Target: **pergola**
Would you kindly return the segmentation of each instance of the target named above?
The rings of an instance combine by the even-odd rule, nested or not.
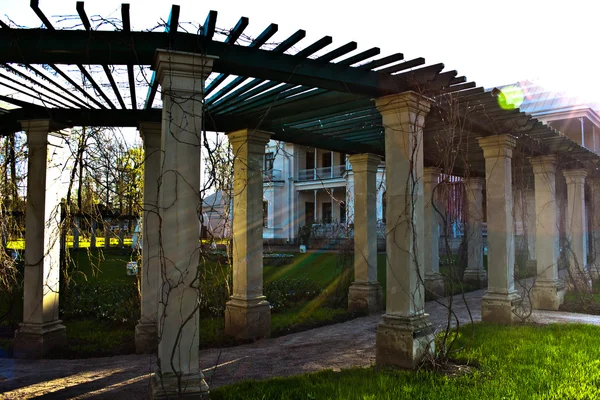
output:
[[[197,34],[180,30],[180,8],[174,5],[164,32],[131,30],[128,4],[121,5],[122,30],[93,30],[82,1],[76,5],[83,29],[55,29],[34,0],[30,4],[44,25],[43,29],[16,28],[0,23],[0,85],[17,94],[0,98],[16,108],[0,110],[0,134],[26,131],[30,148],[27,209],[25,307],[24,322],[16,336],[15,355],[40,356],[67,337],[58,317],[57,297],[58,265],[47,237],[49,190],[46,173],[48,144],[60,146],[61,138],[47,133],[73,126],[138,127],[146,149],[142,318],[136,329],[136,343],[141,351],[158,351],[159,363],[153,392],[156,397],[173,392],[184,380],[188,394],[208,391],[198,366],[198,353],[182,351],[197,346],[197,291],[191,288],[198,261],[198,220],[201,131],[227,132],[235,154],[233,250],[234,293],[226,311],[226,330],[229,335],[247,339],[268,336],[270,320],[269,305],[262,294],[262,196],[261,161],[267,141],[273,139],[350,154],[355,177],[355,255],[355,279],[350,294],[349,307],[369,311],[379,311],[381,293],[376,274],[375,172],[379,161],[385,157],[387,178],[387,221],[398,221],[387,229],[387,305],[377,336],[377,363],[413,367],[431,348],[432,330],[423,311],[424,290],[439,290],[438,259],[422,253],[437,253],[437,220],[429,203],[441,172],[465,177],[472,215],[481,214],[482,192],[485,183],[488,214],[489,277],[483,269],[481,239],[469,244],[469,277],[488,280],[488,292],[482,303],[482,319],[510,323],[519,297],[514,288],[514,242],[511,163],[512,149],[519,143],[531,156],[530,170],[535,182],[536,215],[546,228],[537,223],[537,259],[541,278],[534,291],[535,307],[557,309],[563,287],[557,276],[558,231],[545,231],[556,224],[555,179],[557,160],[565,167],[569,197],[569,223],[572,228],[575,258],[585,259],[585,207],[581,207],[585,175],[594,168],[599,156],[517,109],[500,106],[501,91],[487,91],[441,64],[428,65],[422,57],[405,61],[401,53],[380,57],[378,47],[360,51],[354,41],[332,49],[329,35],[311,44],[303,44],[304,30],[270,44],[279,27],[273,23],[246,44],[239,41],[249,21],[245,16],[229,31],[217,30],[217,12],[211,10]],[[149,67],[155,71],[145,84],[146,98],[142,105],[137,102],[136,72]],[[447,171],[443,160],[450,148],[467,159]],[[77,67],[83,78],[78,80],[64,70],[66,65]],[[481,217],[469,224],[481,238]],[[119,81],[114,69],[126,69],[126,79]],[[102,81],[90,70],[103,69]]]

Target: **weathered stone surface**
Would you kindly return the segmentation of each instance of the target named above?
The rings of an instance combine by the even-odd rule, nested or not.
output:
[[[522,300],[518,293],[515,292],[510,294],[489,293],[489,291],[482,297],[481,308],[481,316],[483,321],[491,323],[510,324],[521,321],[521,320],[515,313],[515,309],[521,304]]]
[[[542,310],[549,310],[554,311],[558,310],[560,306],[563,302],[566,289],[564,283],[560,280],[556,280],[546,281],[537,279],[533,288],[531,301],[532,303],[532,308]]]
[[[140,320],[135,328],[135,346],[137,354],[151,354],[156,353],[157,349],[157,327],[156,322],[143,322]]]
[[[13,344],[13,354],[14,358],[22,358],[26,359],[37,358],[42,358],[54,349],[67,345],[66,329],[61,320],[56,320],[49,323],[41,324],[27,323],[29,324],[21,324],[19,330],[15,331],[15,336]]]
[[[172,399],[208,399],[209,390],[201,371],[197,372],[178,376],[172,373],[154,373],[151,380],[150,398],[155,400]]]
[[[427,356],[433,354],[434,346],[434,331],[433,327],[429,321],[427,313],[417,317],[406,317],[392,316],[385,314],[377,327],[376,340],[376,361],[377,365],[383,365],[396,366],[404,368],[415,368]]]
[[[270,305],[264,296],[250,300],[238,299],[234,297],[227,303],[225,313],[225,334],[240,339],[245,340],[263,338],[270,336],[270,323],[271,319],[270,310]]]
[[[355,312],[367,314],[375,313],[381,311],[383,307],[382,300],[382,289],[379,282],[353,282],[349,288],[348,301],[348,310],[351,312]]]
[[[426,299],[433,299],[437,297],[443,297],[445,292],[444,278],[441,274],[437,273],[432,273],[430,274],[426,274],[425,279]]]

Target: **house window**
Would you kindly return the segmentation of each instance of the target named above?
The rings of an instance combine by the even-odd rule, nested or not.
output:
[[[326,152],[322,154],[322,160],[323,164],[322,165],[323,168],[327,168],[332,166],[332,161],[331,152]]]
[[[273,169],[275,157],[275,153],[271,152],[269,152],[265,154],[264,169],[266,171],[270,171]]]
[[[314,152],[310,151],[308,151],[306,152],[306,156],[305,158],[306,164],[305,168],[308,169],[312,169],[314,168],[315,156]]]
[[[345,223],[346,221],[346,206],[344,201],[341,201],[340,204],[340,215],[339,219],[341,223]]]
[[[332,221],[332,204],[333,203],[330,202],[326,203],[322,203],[322,213],[323,223],[331,223]]]
[[[305,224],[307,224],[314,223],[315,219],[314,210],[315,203],[313,202],[306,202],[305,205]]]
[[[263,201],[263,227],[268,227],[268,201]]]

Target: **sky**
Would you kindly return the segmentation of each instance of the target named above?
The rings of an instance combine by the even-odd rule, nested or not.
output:
[[[217,28],[231,29],[242,15],[248,17],[250,22],[245,32],[254,38],[271,22],[279,24],[278,34],[271,40],[279,42],[298,29],[305,29],[308,36],[299,44],[305,46],[326,35],[332,36],[334,41],[329,50],[351,41],[358,42],[358,52],[373,47],[381,47],[381,56],[399,52],[404,53],[406,60],[423,56],[429,64],[443,62],[448,70],[455,70],[485,88],[524,80],[531,80],[551,90],[564,91],[587,102],[600,102],[600,80],[596,76],[600,59],[600,51],[593,49],[598,47],[597,17],[600,5],[588,0],[555,1],[551,0],[529,0],[477,1],[467,0],[445,1],[440,0],[348,2],[319,0],[287,1],[255,1],[222,0],[213,2],[196,0],[174,2],[181,6],[180,22],[203,23],[209,10],[218,10]],[[172,2],[145,0],[129,0],[132,28],[138,30],[147,29],[168,18]],[[0,0],[0,18],[7,23],[7,16],[16,23],[30,27],[37,27],[42,24],[29,6],[29,1]],[[88,16],[97,15],[120,18],[120,2],[112,0],[88,0],[85,5]],[[75,0],[40,0],[40,7],[47,16],[76,15]]]

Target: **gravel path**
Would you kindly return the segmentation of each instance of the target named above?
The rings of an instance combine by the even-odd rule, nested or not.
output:
[[[273,339],[262,340],[252,344],[222,349],[207,349],[200,352],[201,363],[209,386],[213,388],[246,379],[264,379],[276,376],[286,376],[327,369],[338,369],[356,366],[369,366],[375,362],[375,331],[381,315],[374,315]],[[0,359],[0,399],[20,399],[38,396],[45,399],[63,399],[67,398],[84,399],[118,398],[122,400],[146,398],[150,373],[156,360],[152,356],[129,355],[116,357],[76,360],[26,360]],[[584,323],[600,325],[600,317],[573,313],[536,311],[530,318],[535,323]],[[445,307],[429,301],[425,307],[435,328],[442,329],[446,322]],[[480,302],[485,290],[465,294],[474,321],[480,321]],[[454,309],[461,323],[468,323],[470,319],[467,308],[459,296],[454,296]]]

